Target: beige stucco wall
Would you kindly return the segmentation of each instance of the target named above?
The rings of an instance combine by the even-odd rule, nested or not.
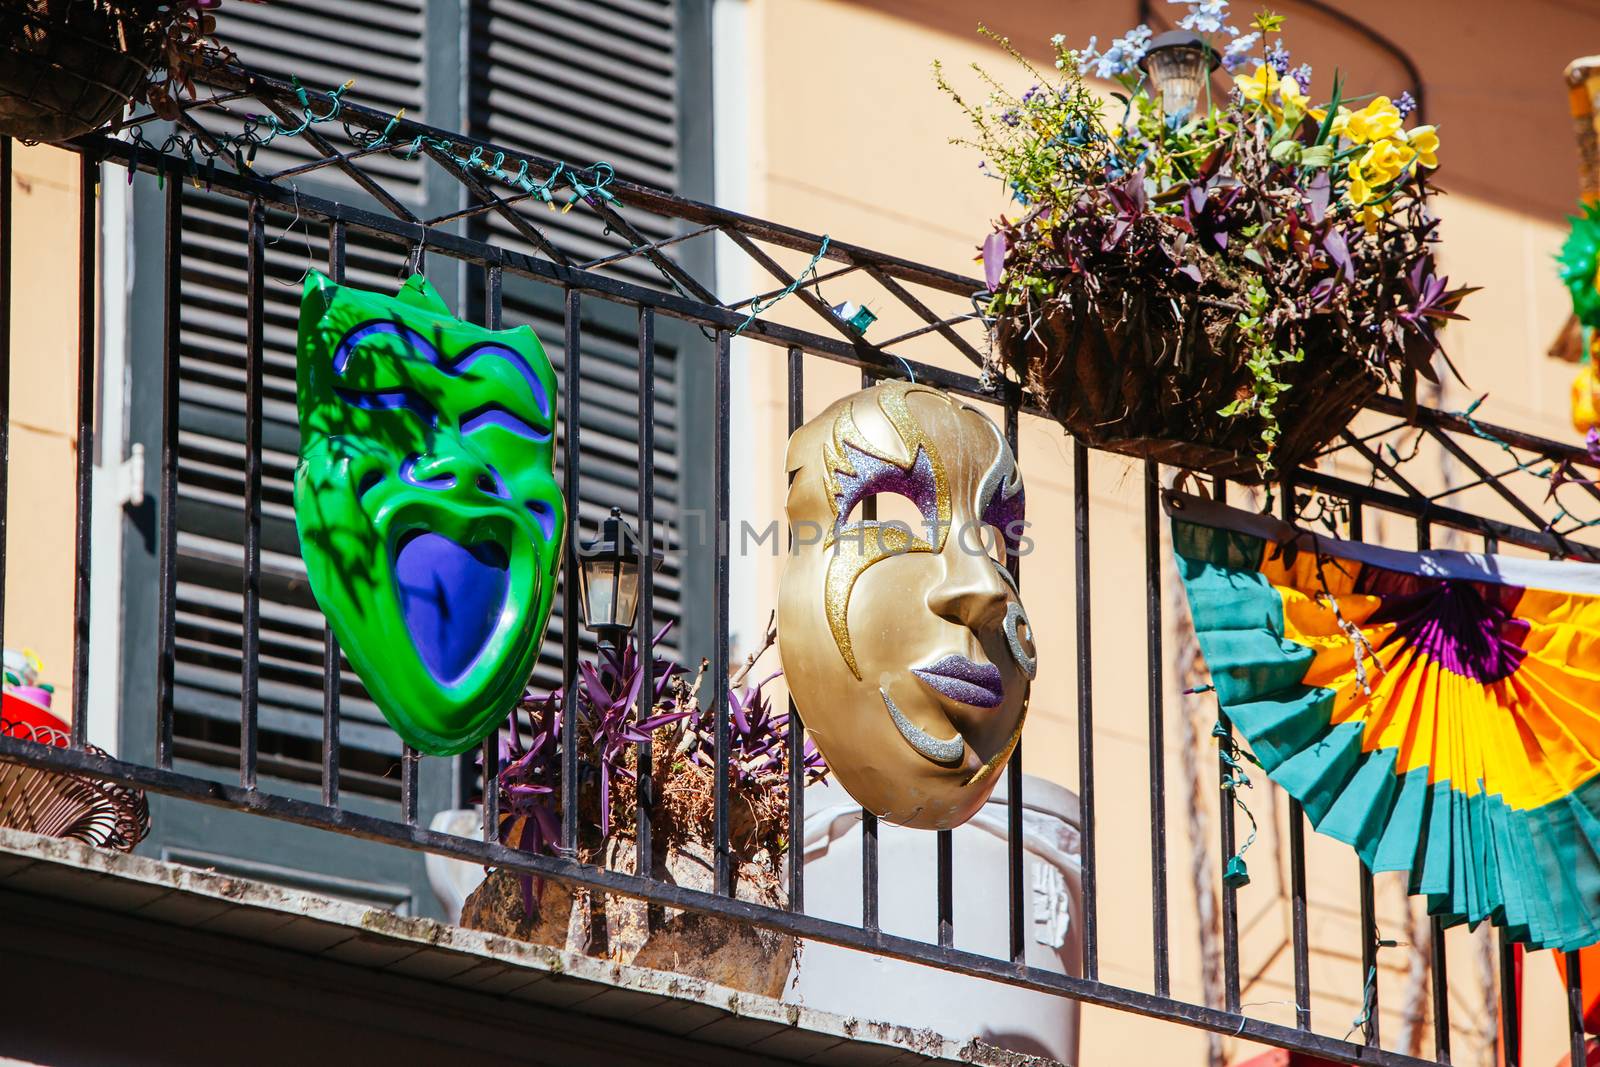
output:
[[[18,145],[14,147],[12,272],[10,479],[8,496],[4,641],[9,647],[34,649],[44,661],[44,679],[57,685],[54,707],[68,718],[71,706],[78,349],[77,238],[79,156],[59,149]]]
[[[974,59],[1005,72],[1005,61],[971,32],[981,16],[1040,56],[1051,33],[1108,38],[1132,23],[1135,5],[1097,0],[1039,0],[981,5],[955,0],[728,0],[742,11],[740,57],[718,65],[741,81],[718,89],[741,97],[742,128],[719,131],[721,166],[741,167],[742,210],[968,273],[988,219],[1006,206],[969,151],[946,142],[963,133],[961,118],[933,87],[928,63],[937,56],[955,71]],[[1491,392],[1490,418],[1565,437],[1567,368],[1543,355],[1567,311],[1549,264],[1574,194],[1576,165],[1559,75],[1565,61],[1600,44],[1600,15],[1591,4],[1545,0],[1512,7],[1480,0],[1396,4],[1351,0],[1340,7],[1385,28],[1417,59],[1444,142],[1444,263],[1455,280],[1487,286],[1466,308],[1474,321],[1451,329],[1449,344],[1475,392]],[[76,156],[17,147],[14,340],[6,641],[35,647],[70,707],[76,327]],[[1102,973],[1107,981],[1148,989],[1150,912],[1140,471],[1121,459],[1094,458],[1096,736],[1099,777]],[[1041,649],[1041,671],[1024,744],[1027,769],[1076,788],[1077,760],[1070,569],[1070,445],[1054,425],[1025,419],[1020,449],[1038,548],[1024,565],[1024,586]],[[1283,805],[1262,782],[1250,802],[1267,825],[1249,857],[1255,881],[1240,896],[1245,999],[1259,1016],[1290,1022]],[[1309,840],[1314,1025],[1340,1035],[1360,1008],[1355,864],[1347,849],[1312,836]],[[758,477],[746,503],[752,520],[780,517],[785,413],[781,352],[741,342],[746,381],[739,453]],[[1201,998],[1184,765],[1172,714],[1167,728],[1173,988],[1178,997]],[[1087,1008],[1083,1026],[1083,1063],[1204,1063],[1206,1038],[1194,1031]],[[1285,1],[1294,48],[1319,67],[1319,91],[1336,63],[1355,84],[1394,93],[1405,85],[1398,66],[1337,25]],[[1449,939],[1457,1063],[1486,1063],[1477,938],[1458,930]],[[1561,1052],[1560,1003],[1548,958],[1536,956],[1528,964],[1528,1064],[1553,1064]],[[867,299],[886,316],[872,331],[880,339],[916,324],[863,279],[847,276],[823,286],[830,301]],[[1405,951],[1386,950],[1382,983],[1385,1033],[1394,1039],[1407,983]],[[808,362],[808,409],[814,412],[857,384],[853,373]],[[745,596],[751,614],[765,619],[782,561],[762,553]],[[1381,931],[1397,938],[1404,905],[1393,882],[1380,886]],[[930,339],[917,353],[953,365],[944,346]],[[779,317],[808,322],[793,300]],[[1229,1060],[1247,1058],[1251,1049],[1229,1042]],[[1444,402],[1458,406],[1465,391],[1453,386]],[[757,275],[748,292],[770,287]]]
[[[966,133],[960,114],[934,87],[928,64],[939,57],[965,88],[977,84],[963,69],[975,59],[1014,84],[1025,78],[973,33],[980,18],[1043,62],[1051,33],[1106,41],[1136,20],[1134,3],[1082,0],[978,5],[962,0],[731,0],[744,59],[718,97],[740,96],[741,127],[718,130],[722,166],[745,160],[743,210],[950,269],[976,274],[973,256],[992,216],[1009,208],[995,183],[978,174],[976,152],[947,142]],[[1450,329],[1448,344],[1469,385],[1448,385],[1440,404],[1459,409],[1469,394],[1491,393],[1485,417],[1570,440],[1566,391],[1572,369],[1545,356],[1569,309],[1550,264],[1576,196],[1577,164],[1561,75],[1565,62],[1600,45],[1600,7],[1549,0],[1509,8],[1482,0],[1396,4],[1355,0],[1338,8],[1381,28],[1409,52],[1422,72],[1429,111],[1443,138],[1443,266],[1455,281],[1486,286],[1464,309],[1473,320]],[[1094,503],[1094,640],[1103,978],[1132,988],[1151,988],[1141,469],[1119,459],[1097,456],[1090,471]],[[1070,444],[1053,424],[1024,419],[1020,448],[1037,548],[1024,564],[1024,590],[1042,654],[1024,745],[1026,768],[1076,788],[1077,764],[1070,532]],[[1250,804],[1267,825],[1249,856],[1254,882],[1239,895],[1245,999],[1259,1017],[1292,1023],[1285,803],[1259,780]],[[1308,836],[1314,1028],[1342,1036],[1361,1007],[1356,861],[1347,847]],[[1187,781],[1173,695],[1166,728],[1173,990],[1181,998],[1201,998]],[[1315,92],[1325,94],[1337,66],[1353,91],[1397,93],[1408,85],[1402,66],[1346,27],[1287,2],[1271,5],[1290,17],[1288,44],[1318,69]],[[1204,1063],[1206,1038],[1193,1031],[1086,1008],[1083,1025],[1083,1063]],[[1455,930],[1447,937],[1456,1063],[1491,1063],[1483,936]],[[751,419],[740,441],[760,471],[781,471],[785,409],[782,352],[747,343]],[[1527,1064],[1552,1064],[1565,1052],[1561,995],[1546,952],[1527,964]],[[827,301],[865,300],[885,315],[870,335],[879,341],[919,324],[864,278],[846,276],[823,285]],[[1410,953],[1399,947],[1380,954],[1386,1045],[1405,1028],[1397,1010],[1408,998]],[[857,386],[854,372],[807,363],[808,413]],[[1378,885],[1380,934],[1404,941],[1405,897],[1393,877]],[[764,558],[749,611],[765,619],[782,561]],[[757,520],[781,516],[782,480],[770,476],[751,497]],[[1211,775],[1210,712],[1195,716],[1202,743],[1194,755]],[[963,370],[947,345],[929,339],[921,355]],[[1412,547],[1408,521],[1383,525],[1402,547]],[[793,301],[778,317],[822,328]],[[1247,1059],[1252,1049],[1227,1040],[1228,1061]],[[749,292],[772,287],[757,272]],[[1211,814],[1215,789],[1202,790]]]

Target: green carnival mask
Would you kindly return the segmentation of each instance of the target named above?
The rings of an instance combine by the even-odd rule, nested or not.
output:
[[[297,386],[301,441],[294,493],[297,527],[312,590],[356,672],[397,733],[416,750],[438,756],[466,751],[496,728],[515,704],[532,672],[550,613],[566,524],[566,507],[553,473],[555,376],[540,342],[528,326],[497,332],[458,320],[422,275],[413,276],[393,298],[340,285],[314,271],[306,281],[299,324]]]

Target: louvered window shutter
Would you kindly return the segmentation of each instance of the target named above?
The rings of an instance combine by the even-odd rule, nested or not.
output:
[[[177,756],[222,767],[237,766],[241,650],[246,233],[241,203],[187,187],[184,199],[175,737]],[[468,131],[512,148],[581,165],[608,160],[622,177],[678,189],[678,30],[669,0],[471,0],[467,9]],[[259,773],[313,784],[320,774],[323,621],[306,584],[293,521],[292,480],[298,442],[294,397],[295,331],[301,279],[307,267],[325,265],[326,229],[275,209],[267,223]],[[222,21],[225,39],[247,66],[323,88],[357,78],[353,94],[368,104],[428,120],[424,0],[276,0],[230,7]],[[636,343],[632,313],[591,299],[582,322],[582,496],[575,509],[588,532],[614,504],[633,514],[638,484]],[[341,694],[343,791],[387,800],[398,796],[399,742],[346,666]],[[682,332],[665,323],[656,356],[654,484],[658,522],[674,523],[681,502],[679,421]],[[505,278],[504,323],[532,323],[559,368],[563,347],[559,293]],[[628,246],[585,210],[533,218],[574,259],[599,258]],[[349,234],[346,279],[353,285],[392,291],[404,267],[401,249]],[[361,160],[388,192],[422,212],[424,163],[379,155]],[[681,557],[671,550],[656,583],[658,622],[676,619],[682,596]],[[272,173],[316,157],[302,138],[283,138],[257,156],[257,172]],[[560,685],[563,626],[558,603],[533,685]],[[304,180],[319,195],[365,201],[367,194],[331,168]],[[472,222],[476,237],[528,251],[523,237],[494,216]],[[612,272],[644,284],[663,287],[660,273],[639,259]],[[675,232],[675,222],[635,217],[643,238],[655,242]],[[467,267],[468,294],[477,293],[477,268]],[[469,298],[464,314],[482,314]]]
[[[679,191],[678,15],[671,0],[473,0],[470,10],[469,130],[476,138],[581,167],[605,161],[622,177]],[[637,427],[638,393],[636,322],[633,314],[599,299],[589,299],[582,320],[581,499],[576,506],[582,529],[591,532],[614,505],[630,516],[636,512],[639,463]],[[681,502],[679,421],[682,333],[677,323],[658,322],[656,351],[654,483],[658,531],[677,527]],[[626,252],[632,242],[588,210],[533,212],[529,220],[577,263]],[[505,278],[503,312],[507,325],[531,324],[560,368],[563,362],[563,318],[558,292],[511,277]],[[655,614],[660,625],[679,618],[682,596],[681,553],[672,545],[660,545],[665,557],[655,583]],[[532,245],[498,214],[473,220],[474,236],[532,254]],[[554,617],[534,685],[545,688],[561,684],[561,617]],[[637,255],[607,268],[605,273],[656,289],[669,286],[658,269]],[[660,241],[678,232],[679,223],[631,211],[626,214],[644,242]],[[676,652],[683,636],[676,626],[662,648]]]

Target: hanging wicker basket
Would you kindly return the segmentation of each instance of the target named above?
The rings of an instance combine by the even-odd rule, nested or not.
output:
[[[148,833],[150,828],[148,804],[143,791],[77,774],[34,767],[0,759],[0,827],[77,840],[102,848],[130,852]],[[0,734],[55,747],[67,747],[68,733],[38,721],[0,718]],[[84,746],[91,754],[106,755],[94,746]]]
[[[997,350],[1033,395],[1073,436],[1094,447],[1247,482],[1260,481],[1261,420],[1253,415],[1222,416],[1219,412],[1237,399],[1250,396],[1252,379],[1234,322],[1243,312],[1222,295],[1179,302],[1166,298],[1148,299],[1131,285],[1114,295],[1091,295],[1067,281],[1049,301],[1001,314],[995,325]],[[1379,371],[1328,333],[1318,332],[1315,318],[1306,329],[1304,360],[1278,365],[1276,376],[1290,387],[1279,395],[1275,408],[1280,434],[1272,453],[1272,469],[1281,473],[1301,465],[1330,443],[1384,383]]]
[[[8,0],[0,6],[0,132],[28,142],[61,142],[94,130],[116,117],[147,81],[161,41],[148,20],[132,18],[104,0]]]

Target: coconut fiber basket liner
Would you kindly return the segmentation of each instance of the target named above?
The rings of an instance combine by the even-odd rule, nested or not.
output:
[[[1260,420],[1252,415],[1225,418],[1217,413],[1240,396],[1249,396],[1251,379],[1231,323],[1241,312],[1220,300],[1191,301],[1185,321],[1174,318],[1170,300],[1148,301],[1136,290],[1119,303],[1093,297],[1066,284],[1056,297],[1027,311],[1001,314],[995,326],[998,349],[1032,395],[1074,436],[1094,447],[1247,482],[1259,481]],[[1272,458],[1276,470],[1294,469],[1332,441],[1384,382],[1364,358],[1317,331],[1315,318],[1307,328],[1304,361],[1279,365],[1277,375],[1291,387],[1279,395],[1276,407],[1280,433]]]
[[[28,142],[60,142],[96,129],[115,117],[147,78],[159,43],[150,39],[150,27],[109,11],[103,0],[0,0],[0,132]]]
[[[142,791],[72,773],[47,770],[0,759],[0,827],[77,840],[102,848],[130,852],[150,831],[147,799]],[[66,747],[68,734],[46,726],[0,719],[0,733],[55,747]],[[106,754],[94,746],[84,747],[97,756]]]

